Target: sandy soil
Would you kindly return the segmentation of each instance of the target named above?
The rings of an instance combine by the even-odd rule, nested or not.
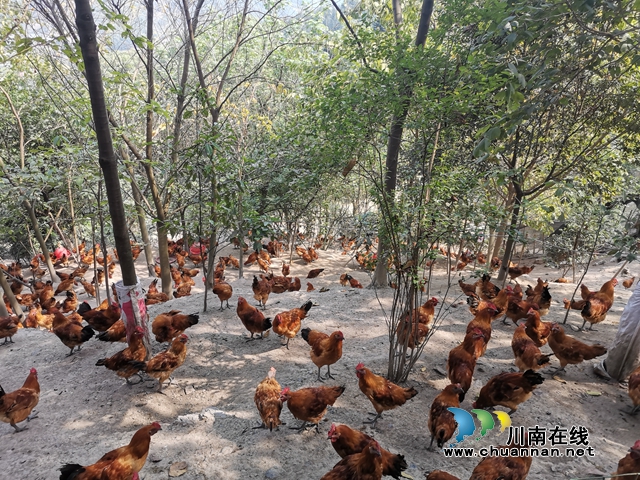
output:
[[[269,297],[267,316],[302,305],[308,298],[316,302],[303,326],[329,332],[339,329],[345,334],[343,358],[331,369],[337,379],[332,384],[346,384],[346,390],[326,416],[319,435],[312,430],[299,434],[287,427],[298,424],[285,406],[282,418],[288,425],[274,432],[253,428],[260,420],[253,401],[255,387],[274,365],[280,385],[294,389],[316,385],[316,368],[309,359],[309,346],[298,336],[287,351],[273,333],[265,340],[246,343],[247,333],[235,313],[235,302],[240,294],[255,304],[251,290],[252,275],[258,272],[257,265],[247,269],[243,280],[233,268],[226,275],[234,289],[233,308],[219,312],[217,296],[210,296],[209,312],[200,313],[200,323],[189,330],[188,359],[175,374],[176,385],[167,388],[165,396],[155,392],[155,380],[131,386],[103,367],[94,366],[97,360],[123,349],[123,344],[107,344],[92,339],[79,353],[67,358],[68,349],[50,332],[23,329],[14,337],[15,345],[0,348],[0,383],[8,392],[20,387],[31,367],[37,367],[42,391],[38,408],[39,418],[29,423],[29,429],[16,435],[8,424],[0,424],[0,477],[37,480],[58,478],[57,469],[64,463],[92,464],[107,451],[126,444],[138,427],[158,420],[164,429],[153,437],[149,457],[140,477],[146,480],[167,479],[171,463],[186,461],[188,468],[182,479],[318,479],[340,460],[325,436],[331,422],[344,423],[373,435],[385,448],[404,454],[410,467],[406,473],[417,480],[433,469],[444,469],[466,480],[479,459],[449,459],[440,452],[430,452],[427,416],[433,398],[449,381],[436,370],[444,371],[448,351],[462,340],[467,321],[472,317],[464,304],[457,307],[432,338],[407,383],[420,393],[405,405],[385,415],[374,431],[361,423],[372,406],[358,388],[354,368],[361,360],[377,373],[386,373],[388,339],[386,321],[373,290],[341,288],[337,277],[346,270],[367,286],[369,275],[336,251],[320,252],[320,258],[311,268],[325,267],[324,274],[311,281],[317,289],[313,292],[299,291]],[[592,374],[593,361],[568,367],[563,382],[546,375],[546,381],[512,418],[514,425],[553,427],[587,426],[596,455],[593,459],[534,459],[529,478],[535,480],[586,477],[588,473],[614,471],[618,461],[640,435],[640,420],[619,411],[631,404],[625,388],[617,383],[607,383]],[[497,323],[486,356],[479,362],[472,387],[462,407],[468,408],[484,382],[501,371],[515,371],[510,343],[514,328]],[[614,337],[621,312],[632,291],[617,287],[614,306],[597,333],[571,333],[583,341],[609,344]],[[200,282],[192,296],[150,307],[151,318],[161,312],[176,308],[188,313],[202,312],[203,293]],[[573,293],[574,284],[550,284],[553,303],[548,319],[563,320],[562,298]],[[596,289],[618,269],[614,261],[593,267],[584,282]],[[534,283],[537,276],[554,281],[559,272],[537,264],[534,277],[522,277],[523,283]],[[437,268],[432,293],[441,299],[445,279],[444,270]],[[291,275],[305,277],[309,267],[294,259]],[[506,433],[485,436],[484,444],[505,444]],[[379,292],[382,304],[389,309],[392,291]],[[148,284],[142,257],[138,269],[144,285]],[[582,324],[579,312],[573,311],[569,318],[574,325]],[[274,259],[273,267],[278,273],[282,260]],[[450,291],[458,296],[457,285]],[[162,349],[154,342],[154,352]],[[331,289],[320,294],[321,287]]]

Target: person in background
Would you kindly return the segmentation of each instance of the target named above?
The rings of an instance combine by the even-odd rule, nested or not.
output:
[[[621,316],[618,331],[605,359],[594,365],[594,371],[598,376],[608,379],[614,379],[622,382],[626,380],[630,374],[640,363],[640,283],[639,281],[633,293],[625,307]]]

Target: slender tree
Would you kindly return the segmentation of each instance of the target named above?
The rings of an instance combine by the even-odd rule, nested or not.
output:
[[[133,286],[137,284],[137,279],[129,240],[128,229],[118,174],[117,163],[113,147],[108,115],[104,96],[104,92],[96,34],[96,28],[89,0],[76,0],[76,23],[80,40],[80,45],[85,68],[85,72],[90,98],[98,147],[99,163],[103,173],[116,246],[119,258],[123,280],[125,286]]]

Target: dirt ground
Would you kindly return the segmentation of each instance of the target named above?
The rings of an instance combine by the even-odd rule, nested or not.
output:
[[[433,336],[407,382],[420,392],[403,406],[386,414],[374,430],[362,424],[372,406],[359,389],[354,367],[361,361],[378,374],[386,373],[388,337],[384,315],[373,290],[341,288],[337,277],[347,271],[367,286],[369,275],[338,251],[328,250],[310,267],[294,259],[290,275],[302,277],[302,291],[270,296],[266,312],[268,316],[303,304],[308,298],[316,304],[302,325],[330,333],[340,328],[345,338],[342,359],[332,367],[333,383],[346,385],[346,391],[328,411],[319,435],[312,430],[299,434],[287,427],[298,424],[285,405],[281,419],[288,424],[276,431],[253,429],[260,421],[253,399],[255,388],[273,365],[280,385],[294,389],[318,385],[308,346],[298,335],[286,350],[273,333],[263,341],[245,342],[248,334],[234,311],[239,294],[254,303],[250,282],[258,267],[247,267],[244,279],[239,279],[237,270],[227,269],[227,279],[234,289],[230,308],[220,312],[218,298],[210,295],[209,311],[202,313],[204,295],[201,281],[192,296],[149,307],[151,317],[174,308],[187,313],[200,312],[200,322],[186,332],[189,336],[187,361],[174,375],[177,384],[166,389],[164,395],[155,392],[155,379],[131,386],[103,367],[94,366],[97,360],[122,350],[124,344],[109,344],[91,339],[78,354],[66,358],[68,350],[55,335],[45,331],[21,329],[10,346],[0,347],[0,383],[7,392],[20,387],[32,366],[38,369],[41,388],[38,416],[25,432],[14,434],[9,424],[0,424],[0,478],[39,480],[59,478],[57,469],[64,463],[91,464],[109,450],[127,444],[137,428],[158,420],[163,430],[152,438],[149,458],[140,475],[143,480],[167,479],[172,463],[186,462],[187,470],[180,479],[318,479],[340,460],[325,436],[332,422],[344,423],[373,435],[384,448],[403,454],[409,466],[406,475],[421,480],[430,470],[443,469],[465,480],[479,460],[475,458],[452,459],[427,450],[430,438],[426,420],[432,400],[449,381],[436,370],[444,372],[448,351],[461,341],[471,315],[464,304],[457,307]],[[595,458],[534,459],[528,479],[534,480],[583,478],[595,473],[610,473],[640,435],[640,416],[632,417],[620,411],[631,404],[625,387],[615,382],[607,383],[593,374],[593,361],[569,367],[561,382],[546,374],[546,380],[512,417],[514,426],[586,426]],[[510,343],[514,327],[496,322],[487,355],[480,360],[470,392],[461,407],[471,409],[471,403],[487,379],[502,371],[515,371]],[[595,333],[569,333],[584,341],[609,345],[615,335],[621,313],[632,291],[617,285],[614,307]],[[597,260],[583,282],[595,290],[616,272],[619,264],[603,257]],[[562,297],[570,296],[576,285],[550,283],[553,305],[545,321],[563,319]],[[560,277],[557,270],[538,265],[532,274],[520,282],[533,284],[539,276],[550,281]],[[432,294],[442,300],[446,271],[436,268]],[[317,290],[305,292],[307,270],[324,267],[322,276],[311,281]],[[482,444],[505,444],[507,434],[494,431],[486,436]],[[389,311],[392,290],[378,291],[383,306]],[[137,265],[144,285],[150,284],[142,256]],[[583,322],[578,311],[571,311],[568,321],[578,326]],[[449,304],[460,292],[455,285],[446,300]],[[278,273],[283,260],[274,258],[273,268]],[[640,274],[635,263],[630,265],[631,274]],[[154,353],[162,348],[154,342]],[[330,290],[320,294],[321,286]]]

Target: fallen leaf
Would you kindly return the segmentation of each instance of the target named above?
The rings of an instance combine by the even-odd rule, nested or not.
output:
[[[186,473],[188,468],[187,462],[181,462],[174,463],[170,466],[169,471],[169,477],[178,477]]]
[[[556,377],[554,374],[553,379],[561,383],[565,384],[567,383],[566,380],[562,379],[561,377],[557,376]]]
[[[586,393],[591,396],[601,396],[601,392],[597,391],[587,391]]]

